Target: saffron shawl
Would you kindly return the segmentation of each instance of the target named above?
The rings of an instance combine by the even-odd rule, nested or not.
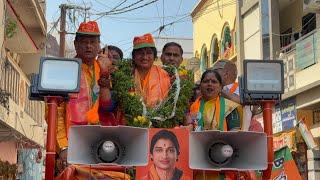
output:
[[[99,78],[100,70],[98,63],[95,59],[94,61],[94,65],[93,72],[92,71],[88,71],[89,68],[85,67],[87,65],[83,64],[83,65],[81,73],[80,88],[80,92],[78,93],[76,98],[70,98],[70,101],[67,106],[67,110],[66,117],[68,125],[68,128],[73,125],[84,125],[88,124],[88,121],[92,119],[93,117],[97,122],[99,118],[98,113],[99,103],[98,99],[98,90],[96,90],[97,92],[93,92]],[[73,94],[71,97],[74,96]]]
[[[146,79],[143,79],[137,69],[135,70],[134,79],[136,86],[136,92],[141,96],[142,96],[145,103],[150,106],[153,107],[158,103],[156,102],[162,101],[168,95],[171,84],[170,83],[170,77],[168,73],[160,67],[155,65],[152,65],[151,69],[150,69],[145,78]]]

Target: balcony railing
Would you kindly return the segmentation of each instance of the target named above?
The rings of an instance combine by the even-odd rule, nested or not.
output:
[[[10,97],[14,102],[18,104],[19,102],[19,97],[18,99],[19,91],[19,86],[20,76],[19,72],[15,69],[9,61],[7,58],[4,62],[4,70],[1,78],[2,82],[1,85],[2,83],[1,89],[5,90],[3,91],[7,93],[8,93]]]
[[[315,77],[313,81],[309,76],[308,81],[305,79],[307,75],[314,71],[314,65],[318,65],[320,57],[320,32],[315,30],[301,37],[295,41],[281,49],[281,53],[279,59],[283,60],[284,64],[284,82],[285,92],[287,92],[300,88],[313,82],[317,80]],[[316,74],[312,74],[313,77],[317,76]]]
[[[26,114],[30,116],[39,126],[42,126],[44,113],[43,110],[43,103],[35,101],[30,101],[29,98],[28,100],[30,83],[21,70],[20,70],[7,58],[6,60],[5,58],[3,65],[0,80],[0,88],[4,93],[8,94],[10,99],[12,99],[14,103],[22,108]],[[9,112],[13,110],[9,106],[8,110]]]

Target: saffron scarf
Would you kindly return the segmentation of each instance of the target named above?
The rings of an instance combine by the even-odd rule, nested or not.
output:
[[[136,68],[134,75],[134,79],[136,86],[136,93],[143,97],[144,102],[148,105],[152,107],[154,107],[158,101],[161,101],[167,97],[171,85],[170,82],[170,77],[168,73],[160,67],[155,65],[152,65],[152,66],[144,79],[142,77],[138,70]]]
[[[71,125],[85,125],[89,123],[87,122],[94,121],[98,121],[99,118],[98,113],[99,102],[98,99],[97,81],[99,79],[100,69],[97,61],[95,59],[92,70],[84,64],[82,66],[80,84],[80,92],[77,94],[71,94],[70,102],[67,104],[66,109],[67,131]]]

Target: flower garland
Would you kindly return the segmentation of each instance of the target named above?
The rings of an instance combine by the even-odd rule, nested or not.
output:
[[[132,67],[131,60],[118,62],[116,70],[111,71],[111,80],[116,100],[118,101],[125,116],[126,121],[129,126],[142,127],[172,128],[178,125],[184,119],[186,111],[189,107],[189,101],[192,95],[193,79],[193,73],[187,70],[183,67],[176,68],[173,66],[165,66],[163,67],[168,73],[171,78],[171,86],[166,99],[159,103],[153,108],[145,104],[142,97],[135,92],[135,86]]]

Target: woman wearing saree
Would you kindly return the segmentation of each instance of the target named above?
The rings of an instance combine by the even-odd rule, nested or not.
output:
[[[186,128],[190,130],[200,131],[205,130],[214,130],[229,131],[240,127],[240,119],[227,122],[226,118],[233,110],[237,108],[238,104],[221,96],[222,85],[221,81],[221,77],[217,71],[211,70],[206,70],[203,74],[200,83],[200,88],[202,96],[196,99],[196,101],[191,105],[190,110],[190,115],[191,117]],[[203,171],[194,171],[194,178],[195,180],[204,178],[205,175],[205,179],[216,180],[230,180],[235,178],[232,173],[220,173],[216,171],[206,171],[204,174]]]

